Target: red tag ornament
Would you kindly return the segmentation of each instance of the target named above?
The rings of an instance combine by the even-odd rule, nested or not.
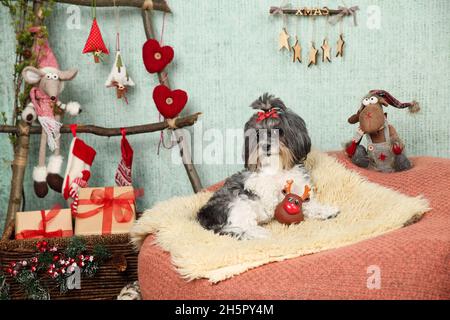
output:
[[[153,98],[157,108],[161,115],[165,117],[170,119],[174,118],[182,111],[186,104],[188,100],[188,96],[186,92],[182,90],[171,90],[164,85],[159,85],[154,88],[153,94]]]
[[[172,47],[166,46],[161,47],[158,41],[154,39],[148,39],[143,46],[143,59],[145,67],[149,73],[154,73],[162,71],[173,59],[174,55],[174,51]]]

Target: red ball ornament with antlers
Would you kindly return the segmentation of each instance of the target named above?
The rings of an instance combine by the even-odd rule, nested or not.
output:
[[[282,192],[285,196],[282,202],[279,203],[275,210],[275,219],[279,222],[285,224],[293,224],[298,223],[304,220],[304,217],[302,209],[302,203],[309,199],[310,186],[306,185],[305,184],[303,196],[291,193],[291,188],[294,181],[292,180],[287,180],[286,184]]]

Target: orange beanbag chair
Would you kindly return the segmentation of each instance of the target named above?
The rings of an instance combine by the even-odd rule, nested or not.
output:
[[[450,299],[450,159],[423,157],[412,158],[414,168],[404,172],[387,174],[370,171],[356,167],[341,153],[334,154],[346,167],[357,171],[372,181],[414,197],[422,193],[430,202],[431,210],[418,222],[390,233],[349,246],[261,266],[214,285],[203,279],[188,282],[181,278],[172,265],[169,254],[153,244],[153,236],[147,237],[140,251],[138,270],[140,287],[144,299]],[[372,281],[375,273],[379,276],[375,286]]]

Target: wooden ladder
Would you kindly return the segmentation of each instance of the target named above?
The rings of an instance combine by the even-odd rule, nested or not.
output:
[[[43,131],[41,126],[31,126],[26,122],[21,120],[15,125],[4,125],[0,126],[0,133],[15,134],[17,138],[14,150],[14,159],[12,163],[12,171],[11,186],[8,207],[3,236],[1,240],[6,240],[8,227],[13,223],[16,212],[19,211],[22,201],[22,194],[25,171],[28,160],[30,135],[35,134],[39,134]],[[193,163],[183,132],[177,129],[188,126],[192,126],[197,120],[201,113],[196,113],[185,117],[176,118],[174,122],[176,129],[173,130],[177,142],[184,167],[188,176],[194,192],[198,192],[203,188],[196,169]],[[170,13],[171,11],[165,0],[115,0],[115,5],[141,8],[145,32],[147,39],[155,38],[155,34],[152,26],[151,11],[156,10]],[[77,133],[85,133],[108,137],[121,135],[121,128],[105,128],[92,125],[85,125],[79,124],[77,128]],[[168,121],[164,120],[163,122],[153,123],[128,127],[125,127],[127,135],[139,134],[165,130],[170,127]],[[42,25],[42,20],[38,14],[44,0],[33,0],[33,10],[36,15],[35,25]],[[54,0],[54,2],[86,6],[92,5],[92,0]],[[167,72],[163,71],[158,74],[159,83],[164,85],[170,88]],[[112,7],[114,4],[113,0],[96,0],[96,6],[103,7]],[[71,132],[69,125],[64,125],[61,129],[61,133],[66,134]]]

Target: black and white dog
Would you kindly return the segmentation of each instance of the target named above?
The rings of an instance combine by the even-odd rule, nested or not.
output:
[[[221,234],[228,234],[243,239],[267,238],[271,233],[260,225],[268,222],[273,219],[275,207],[285,198],[282,191],[286,181],[292,179],[294,183],[291,190],[292,193],[302,194],[307,184],[311,189],[310,200],[303,204],[303,211],[305,218],[326,219],[334,217],[339,213],[339,209],[318,203],[315,199],[312,183],[303,163],[311,149],[311,141],[304,120],[292,111],[288,109],[280,99],[266,93],[251,104],[251,108],[261,110],[253,115],[245,125],[245,145],[244,154],[246,170],[237,173],[227,179],[223,185],[198,212],[198,221],[205,228]]]

